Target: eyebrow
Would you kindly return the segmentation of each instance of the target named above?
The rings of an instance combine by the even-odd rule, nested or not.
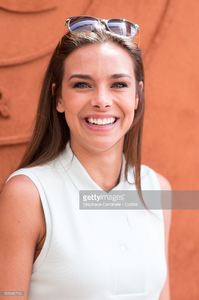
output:
[[[90,75],[84,74],[74,74],[70,76],[68,80],[71,80],[73,78],[79,78],[83,79],[92,80],[92,77]],[[114,74],[109,77],[115,79],[123,77],[127,77],[132,79],[133,78],[129,75],[124,73],[116,73],[118,74]]]

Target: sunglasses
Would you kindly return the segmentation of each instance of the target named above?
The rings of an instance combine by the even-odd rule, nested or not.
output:
[[[72,32],[90,32],[96,29],[98,29],[104,27],[105,29],[118,35],[130,37],[132,37],[132,38],[136,36],[139,30],[139,25],[136,24],[129,21],[125,19],[116,18],[112,19],[101,19],[89,16],[75,16],[67,19],[65,23],[65,26],[67,26],[69,31]]]

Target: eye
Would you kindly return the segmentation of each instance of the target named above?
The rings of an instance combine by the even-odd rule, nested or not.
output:
[[[77,82],[73,84],[73,88],[82,89],[87,88],[91,88],[91,85],[89,83],[85,82]]]
[[[123,88],[128,87],[128,84],[124,82],[116,82],[112,84],[112,87],[115,88]]]

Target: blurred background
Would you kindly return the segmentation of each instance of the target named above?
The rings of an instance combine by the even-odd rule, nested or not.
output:
[[[23,154],[31,135],[43,75],[53,49],[65,31],[64,24],[65,19],[73,15],[92,15],[104,18],[122,17],[133,21],[139,24],[141,28],[141,46],[144,58],[146,81],[146,113],[144,129],[143,150],[143,162],[168,178],[174,190],[199,190],[199,140],[198,136],[199,128],[199,32],[198,28],[199,12],[199,1],[195,0],[105,0],[17,0],[0,0],[0,34],[1,38],[0,49],[0,189],[7,175],[16,168]],[[173,210],[171,232],[169,247],[169,258],[171,293],[171,300],[199,300],[199,210]]]

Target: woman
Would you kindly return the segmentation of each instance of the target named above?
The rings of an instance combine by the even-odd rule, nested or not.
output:
[[[151,215],[147,209],[139,210],[79,210],[79,190],[107,191],[136,190],[142,199],[141,189],[169,189],[167,180],[148,167],[140,164],[141,158],[141,139],[144,109],[144,78],[142,60],[140,50],[134,42],[139,26],[121,19],[104,20],[82,16],[67,19],[68,32],[62,39],[54,51],[44,79],[33,137],[18,171],[11,175],[2,193],[0,203],[1,252],[0,261],[1,266],[0,283],[0,290],[24,291],[23,299],[38,300],[93,299],[131,299],[164,300],[169,299],[168,278],[166,267],[166,254],[169,224],[169,214],[160,210]]]

